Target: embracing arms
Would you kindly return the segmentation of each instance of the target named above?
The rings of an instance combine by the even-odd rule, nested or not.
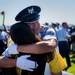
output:
[[[30,45],[22,45],[17,47],[19,53],[20,52],[28,53],[39,54],[46,53],[53,52],[57,44],[56,40],[54,39],[52,39],[50,40],[38,42]]]

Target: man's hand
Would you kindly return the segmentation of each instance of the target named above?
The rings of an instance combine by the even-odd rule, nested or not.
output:
[[[11,54],[19,54],[17,50],[17,45],[13,43],[9,45],[8,49],[8,53]]]
[[[34,68],[35,70],[38,66],[37,62],[27,59],[27,58],[31,56],[29,55],[24,55],[19,57],[18,56],[16,66],[24,70],[33,71],[34,71]]]

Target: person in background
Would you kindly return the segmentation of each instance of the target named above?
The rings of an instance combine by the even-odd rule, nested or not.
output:
[[[56,29],[55,27],[56,32],[60,30],[60,24],[58,23],[56,23]]]
[[[75,53],[75,42],[73,42],[72,47],[72,52]]]
[[[71,65],[69,53],[69,48],[68,39],[71,38],[71,35],[69,35],[67,29],[68,31],[67,27],[68,29],[68,24],[65,22],[62,23],[62,28],[57,32],[57,36],[58,40],[59,51],[62,57],[65,57],[67,62],[67,66],[70,67]]]
[[[51,25],[54,30],[55,30],[56,26],[56,23],[52,23],[52,25]]]
[[[4,36],[3,31],[4,30],[2,26],[0,26],[0,56],[4,50],[5,45],[4,40],[5,40]]]

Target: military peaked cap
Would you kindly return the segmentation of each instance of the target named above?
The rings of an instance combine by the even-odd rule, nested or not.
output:
[[[33,5],[35,6],[30,6],[26,8],[19,12],[17,16],[15,18],[16,21],[22,21],[27,23],[34,22],[38,21],[40,16],[39,14],[41,10],[42,9],[38,6]]]

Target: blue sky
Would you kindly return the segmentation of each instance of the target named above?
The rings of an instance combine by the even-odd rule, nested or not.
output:
[[[41,10],[40,16],[41,14],[40,18],[40,22],[41,24],[46,22],[50,23],[53,22],[57,22],[61,23],[65,21],[66,22],[70,24],[75,24],[75,0],[0,0],[0,12],[3,11],[5,11],[5,25],[11,25],[16,22],[15,19],[14,19],[18,12],[19,12],[26,7],[30,6],[31,5],[36,5],[40,6],[42,11]],[[2,23],[2,17],[0,14],[0,26]]]

